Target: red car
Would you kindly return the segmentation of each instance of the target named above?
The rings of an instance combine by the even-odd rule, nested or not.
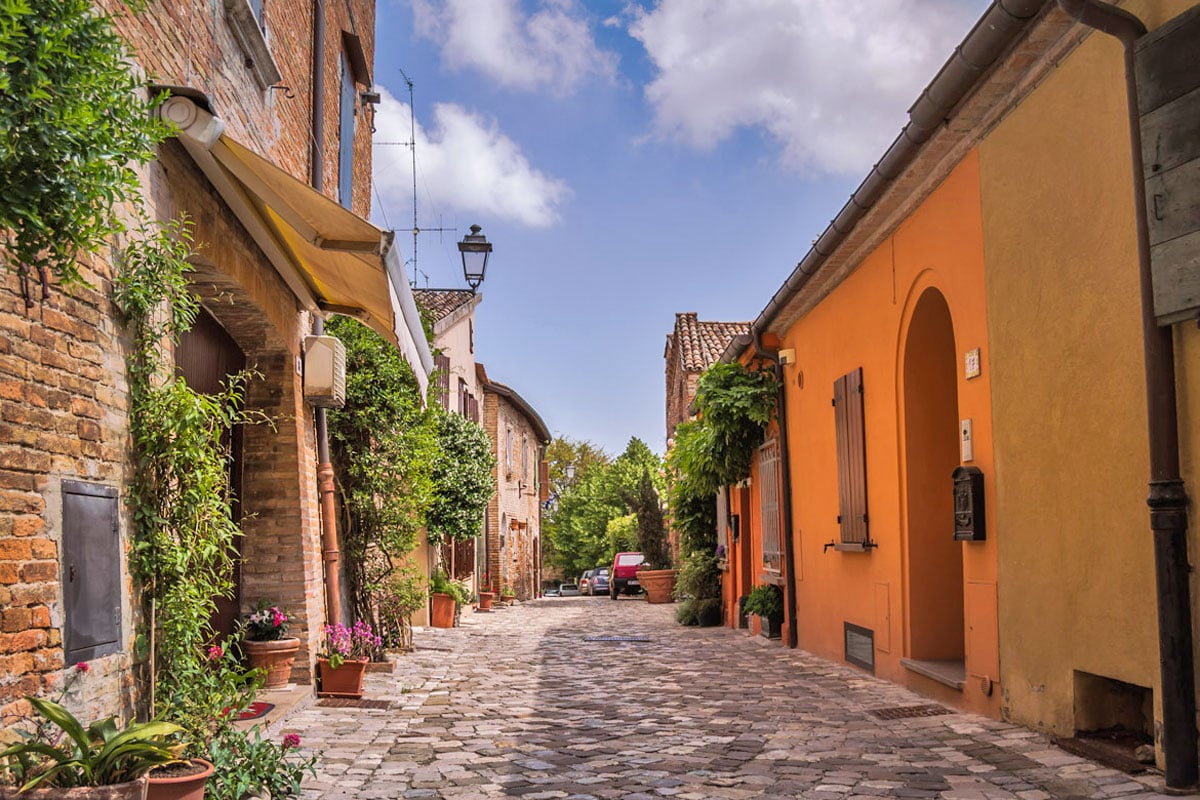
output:
[[[620,594],[637,595],[641,590],[636,572],[645,559],[641,552],[623,552],[616,554],[609,576],[609,594],[612,600],[617,600]]]

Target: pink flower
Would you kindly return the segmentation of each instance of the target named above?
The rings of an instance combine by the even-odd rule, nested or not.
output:
[[[283,746],[284,750],[300,746],[301,741],[300,737],[295,733],[284,735],[283,742]]]
[[[216,661],[221,659],[224,655],[223,649],[220,645],[214,644],[207,650],[206,654],[209,661]]]
[[[74,668],[76,672],[87,673],[90,669],[90,665],[86,662],[81,661],[76,664]]]
[[[280,626],[287,621],[287,616],[285,615],[276,608],[273,609],[274,613],[273,620],[273,624],[276,628]]]

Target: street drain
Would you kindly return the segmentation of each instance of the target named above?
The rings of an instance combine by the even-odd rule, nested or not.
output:
[[[880,719],[889,720],[929,717],[954,713],[953,712],[937,704],[913,706],[892,707],[873,709],[868,709],[868,713]]]
[[[645,636],[617,636],[613,635],[607,636],[590,636],[584,637],[584,641],[591,642],[651,642],[650,638]]]
[[[359,699],[349,698],[321,698],[315,704],[320,707],[339,708],[388,709],[391,707],[391,701],[387,700]]]

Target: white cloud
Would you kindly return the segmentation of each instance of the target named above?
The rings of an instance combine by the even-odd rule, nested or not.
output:
[[[419,34],[440,44],[443,61],[453,69],[476,69],[504,86],[525,90],[547,87],[558,93],[568,93],[592,76],[610,79],[615,75],[617,58],[613,54],[599,50],[593,40],[588,20],[577,11],[574,0],[542,0],[540,9],[526,16],[519,0],[413,0],[415,29]]]
[[[981,0],[712,0],[658,0],[652,10],[635,9],[629,31],[643,45],[659,71],[645,92],[654,109],[657,135],[680,140],[698,149],[710,149],[743,127],[762,127],[782,145],[784,165],[796,170],[829,173],[861,173],[879,157],[907,120],[904,113],[963,37],[983,5]]]
[[[532,227],[547,227],[558,220],[558,208],[570,192],[565,183],[534,168],[516,143],[502,133],[494,121],[451,103],[435,105],[433,126],[427,129],[418,122],[416,129],[419,202],[426,211],[422,220],[429,226],[432,213],[468,212],[517,222]],[[377,145],[373,155],[373,183],[388,210],[412,208],[412,163],[409,148],[396,145]],[[410,140],[410,114],[408,105],[395,99],[386,89],[380,88],[382,101],[376,114],[376,142],[406,142]]]

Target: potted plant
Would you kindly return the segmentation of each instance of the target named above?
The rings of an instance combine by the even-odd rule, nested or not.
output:
[[[442,570],[435,570],[430,579],[431,613],[431,626],[439,628],[450,628],[454,626],[458,597],[457,586]]]
[[[631,512],[636,515],[639,546],[644,560],[637,572],[638,582],[650,603],[669,603],[673,601],[673,595],[678,572],[673,566],[667,538],[667,531],[664,523],[661,502],[650,476],[649,468],[644,468],[636,493],[626,493],[624,499]]]
[[[371,652],[382,646],[382,638],[376,634],[368,623],[358,620],[350,627],[341,624],[325,626],[323,648],[318,657],[320,696],[361,698],[363,678]]]
[[[745,613],[759,615],[761,623],[761,634],[771,639],[780,638],[784,608],[781,589],[773,584],[760,584],[753,589],[747,597],[743,608]]]
[[[501,599],[503,602],[510,603],[516,599],[516,593],[514,589],[511,585],[505,584],[501,590]]]
[[[245,632],[243,647],[251,668],[262,670],[264,677],[263,689],[283,688],[289,681],[294,659],[300,645],[300,639],[286,636],[288,616],[268,601],[261,601],[247,618],[244,626]]]
[[[483,611],[491,611],[493,600],[495,596],[487,573],[483,573],[479,580],[479,588],[478,595],[479,603],[478,610]]]
[[[19,731],[20,740],[0,752],[0,798],[69,798],[81,800],[140,800],[145,797],[146,785],[145,775],[151,768],[176,761],[181,747],[169,738],[182,730],[179,726],[159,720],[121,726],[111,717],[85,726],[60,703],[42,698],[26,697],[39,717],[32,731]]]

